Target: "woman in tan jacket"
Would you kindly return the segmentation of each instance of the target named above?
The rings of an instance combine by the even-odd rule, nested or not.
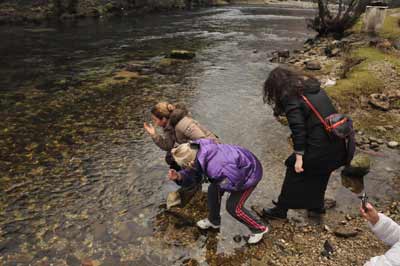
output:
[[[218,140],[217,136],[203,126],[198,122],[192,118],[190,116],[185,106],[181,105],[175,105],[165,102],[160,102],[151,108],[151,115],[153,123],[163,129],[163,135],[158,134],[152,124],[144,123],[144,129],[151,137],[156,145],[167,152],[166,157],[166,161],[172,170],[173,169],[179,171],[181,169],[173,159],[171,155],[171,150],[180,144],[188,142],[192,140],[196,140],[204,138]],[[191,184],[181,184],[177,184],[183,186]]]

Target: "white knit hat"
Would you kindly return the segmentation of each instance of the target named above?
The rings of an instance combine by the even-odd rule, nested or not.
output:
[[[198,149],[194,147],[189,143],[183,143],[185,144],[181,144],[177,147],[171,150],[172,155],[177,164],[182,167],[190,167],[193,162],[195,161]]]

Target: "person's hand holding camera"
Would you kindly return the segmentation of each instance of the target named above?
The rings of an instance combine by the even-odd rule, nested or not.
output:
[[[374,207],[369,203],[368,204],[367,202],[365,206],[366,210],[364,210],[363,206],[360,206],[360,212],[363,217],[373,225],[374,225],[379,221],[379,217],[378,213]]]

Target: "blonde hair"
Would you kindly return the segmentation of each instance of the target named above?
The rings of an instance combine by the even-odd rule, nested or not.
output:
[[[198,150],[190,145],[190,143],[183,143],[185,144],[181,144],[177,147],[171,150],[172,155],[174,159],[178,165],[184,168],[186,168],[190,167],[193,162],[195,161]]]
[[[160,119],[167,118],[165,119],[169,119],[170,117],[171,112],[175,110],[176,109],[175,105],[171,104],[167,102],[159,102],[159,103],[152,107],[151,112],[153,115]]]

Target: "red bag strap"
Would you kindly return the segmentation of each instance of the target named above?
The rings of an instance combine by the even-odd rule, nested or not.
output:
[[[320,114],[317,110],[308,99],[306,96],[302,95],[303,100],[304,100],[309,107],[314,113],[324,126],[325,128],[328,132],[331,131],[331,127],[327,124],[325,120]]]

